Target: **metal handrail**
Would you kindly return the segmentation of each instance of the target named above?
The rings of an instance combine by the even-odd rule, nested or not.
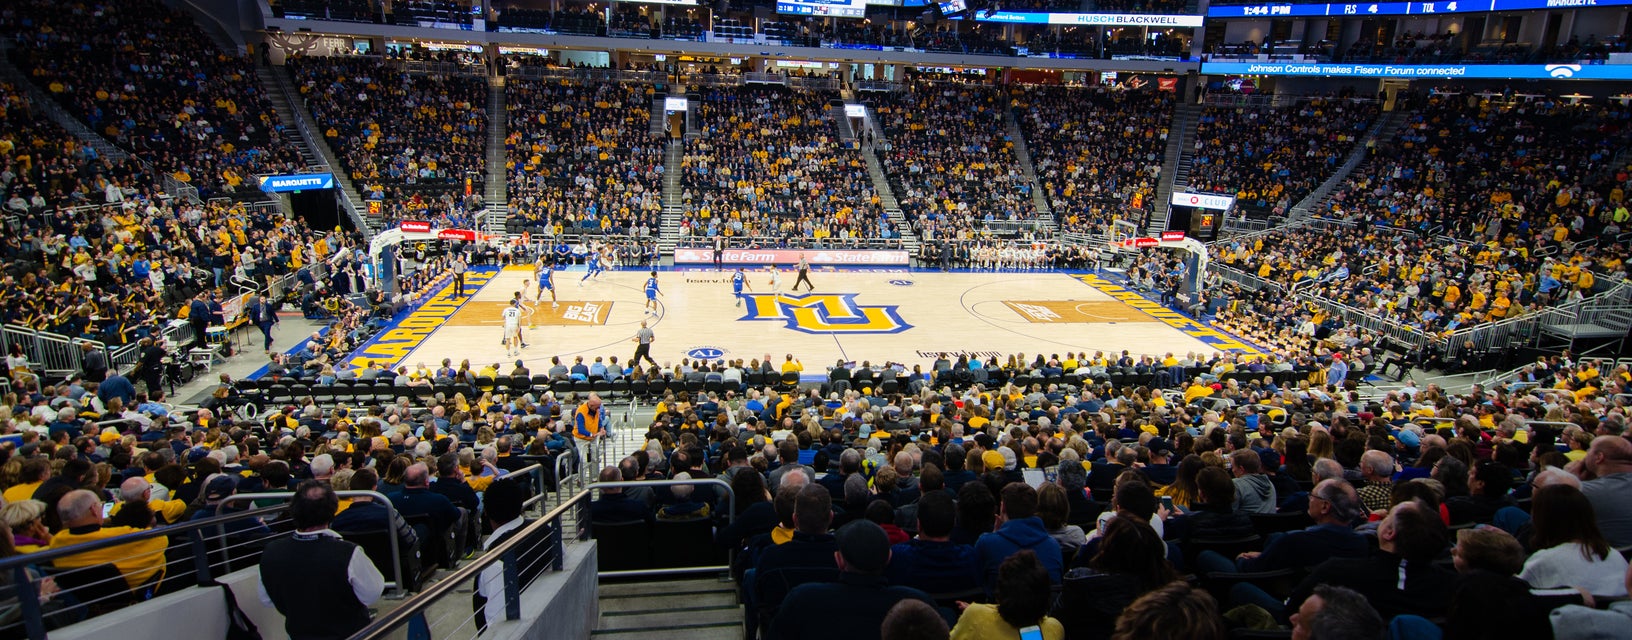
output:
[[[402,573],[402,567],[399,543],[393,524],[387,524],[393,528],[388,530],[395,578],[395,582],[386,585],[400,591],[406,588]],[[388,523],[395,523],[397,510],[386,495],[376,491],[347,490],[334,492],[338,498],[369,497],[384,504],[388,511]],[[291,501],[297,494],[293,492],[276,493],[263,493],[234,494],[222,499],[221,508],[233,502],[260,500],[270,500]]]
[[[98,551],[159,537],[169,537],[215,526],[252,515],[259,515],[280,511],[283,507],[274,506],[239,512],[153,528],[118,536],[80,543],[65,547],[53,547],[27,554],[0,558],[0,576],[12,569],[34,565],[44,565],[60,558]]]
[[[524,509],[529,508],[534,504],[542,500],[545,495],[543,474],[544,468],[541,463],[535,463],[501,475],[497,478],[501,480],[515,478],[523,474],[529,474],[533,476],[535,487],[534,495],[523,503]]]
[[[352,640],[374,640],[381,638],[421,614],[430,606],[455,590],[471,583],[484,570],[518,551],[518,547],[540,532],[547,530],[569,510],[588,500],[591,492],[585,490],[575,495],[484,554],[428,586],[418,594],[378,617],[369,625],[351,636]],[[557,526],[556,545],[558,561],[561,547],[559,528]]]
[[[729,482],[716,478],[621,481],[591,483],[585,488],[584,493],[589,493],[599,489],[614,488],[648,487],[715,484],[725,489],[727,506],[727,525],[734,523],[736,516],[735,495]],[[658,569],[603,571],[597,572],[600,577],[629,577],[729,571],[736,550],[728,550],[728,562],[724,565],[710,565],[695,567],[681,567]],[[588,524],[593,532],[594,521]]]

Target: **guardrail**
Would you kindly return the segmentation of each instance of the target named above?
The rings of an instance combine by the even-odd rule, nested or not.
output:
[[[1252,290],[1259,290],[1265,288],[1273,288],[1284,293],[1287,289],[1279,283],[1253,275],[1226,265],[1215,264],[1210,265],[1211,273],[1215,274],[1223,280],[1234,283]]]
[[[548,544],[547,555],[532,556],[539,562],[547,562],[550,570],[559,571],[564,568],[563,520],[568,513],[587,505],[591,492],[584,490],[566,500],[540,518],[522,528],[514,535],[402,602],[395,608],[379,616],[369,625],[351,636],[351,640],[379,640],[400,635],[398,630],[406,625],[420,626],[421,637],[430,637],[430,624],[425,621],[425,613],[431,607],[460,589],[467,589],[485,570],[502,561],[505,620],[521,619],[520,594],[528,585],[520,584],[520,558],[539,552],[539,547]],[[452,630],[456,631],[474,623],[476,616],[485,615],[485,610],[476,610]]]
[[[734,523],[736,515],[736,505],[733,492],[729,483],[717,478],[699,478],[701,479],[598,482],[589,484],[585,489],[585,493],[608,488],[653,487],[668,487],[684,485],[713,485],[724,489],[727,508],[727,525]],[[728,550],[726,565],[708,565],[693,567],[680,567],[606,571],[599,571],[598,575],[604,578],[611,577],[640,577],[724,572],[729,571],[735,550]],[[594,523],[590,521],[588,531],[593,532]]]
[[[402,592],[405,588],[399,541],[393,529],[389,534],[391,556],[393,559],[394,579],[385,583],[387,588]],[[336,496],[340,498],[369,497],[387,507],[387,523],[396,522],[398,511],[387,496],[376,491],[353,490],[335,491]],[[222,508],[234,502],[244,502],[260,500],[290,501],[297,495],[291,491],[284,493],[264,493],[232,494],[221,501]]]
[[[165,581],[191,582],[188,586],[215,587],[217,578],[233,571],[258,564],[259,550],[251,547],[290,533],[265,528],[245,540],[244,533],[225,534],[226,525],[279,513],[288,505],[276,505],[143,530],[123,535],[0,559],[0,575],[11,576],[10,597],[20,610],[19,619],[0,627],[0,634],[25,635],[32,640],[43,640],[47,637],[44,610],[41,597],[41,582],[52,579],[61,590],[50,599],[70,597],[78,601],[79,613],[107,613],[148,598],[148,594],[178,590]],[[163,556],[163,562],[149,580],[131,589],[123,573],[108,562],[39,574],[35,568],[48,568],[58,560],[156,539],[167,538],[166,549],[151,552]],[[184,541],[170,542],[172,537],[182,537]],[[217,535],[207,536],[213,530]]]
[[[50,376],[65,376],[80,372],[83,364],[81,344],[89,343],[95,348],[109,353],[110,369],[112,365],[112,354],[104,342],[72,338],[56,333],[7,324],[0,327],[0,348],[8,353],[12,344],[20,345],[34,373]]]

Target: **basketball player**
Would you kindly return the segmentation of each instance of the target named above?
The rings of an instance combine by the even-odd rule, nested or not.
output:
[[[769,287],[773,293],[780,293],[782,284],[782,278],[780,269],[773,264],[769,267],[770,275]]]
[[[553,268],[548,255],[541,255],[535,266],[535,273],[538,284],[538,290],[534,303],[541,301],[543,293],[548,290],[552,298],[552,308],[559,308],[555,289],[553,285]]]
[[[520,349],[529,346],[522,342],[520,323],[522,311],[519,299],[513,301],[502,313],[504,323],[502,345],[506,347],[507,356],[519,355]]]
[[[584,282],[593,278],[597,278],[605,269],[605,258],[601,250],[597,248],[592,250],[589,258],[586,263],[588,269],[585,276],[579,281],[579,286],[583,286]]]
[[[741,308],[744,298],[744,286],[751,290],[751,286],[748,282],[742,267],[738,266],[731,280],[734,296],[736,299],[736,306]]]
[[[802,251],[799,255],[799,260],[797,266],[797,270],[798,274],[795,283],[792,288],[795,293],[799,284],[803,283],[809,287],[808,291],[813,291],[814,287],[808,278],[809,262]]]
[[[662,293],[659,288],[657,277],[657,272],[654,270],[650,272],[648,280],[646,281],[644,289],[647,300],[646,305],[646,314],[651,315],[656,315],[658,306],[657,296]]]

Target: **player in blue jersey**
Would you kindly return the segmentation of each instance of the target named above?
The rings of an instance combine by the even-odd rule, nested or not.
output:
[[[535,273],[538,283],[538,290],[534,303],[541,301],[543,293],[548,290],[552,298],[552,308],[559,308],[555,289],[553,285],[553,266],[548,255],[540,257],[535,266]]]
[[[736,299],[736,306],[740,307],[745,299],[743,291],[746,286],[751,291],[751,284],[749,284],[743,269],[739,266],[732,277],[731,281],[734,295]]]
[[[589,260],[584,260],[584,264],[589,270],[584,273],[584,278],[578,278],[578,286],[584,286],[584,281],[601,276],[601,271],[605,271],[605,264],[602,263],[601,252],[598,247],[589,249]]]
[[[650,272],[649,277],[645,284],[644,289],[647,300],[646,305],[646,313],[650,315],[656,315],[658,306],[657,296],[661,294],[657,278],[657,273],[655,270]]]

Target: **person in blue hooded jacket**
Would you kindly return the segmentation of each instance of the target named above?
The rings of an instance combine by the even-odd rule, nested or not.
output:
[[[1038,502],[1036,490],[1021,481],[1007,484],[1002,490],[996,530],[981,535],[975,543],[975,552],[979,560],[983,586],[988,597],[993,596],[999,568],[1003,561],[1020,550],[1031,549],[1048,572],[1053,584],[1061,584],[1063,569],[1063,557],[1058,543],[1050,536],[1041,519],[1035,515]]]

